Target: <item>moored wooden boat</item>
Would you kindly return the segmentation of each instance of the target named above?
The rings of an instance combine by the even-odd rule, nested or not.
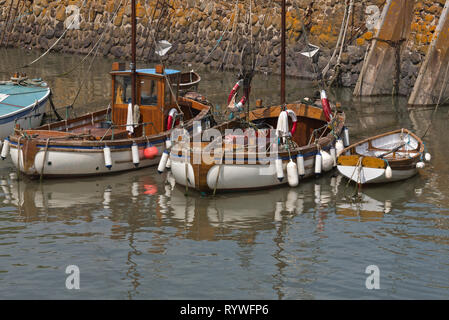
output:
[[[255,52],[251,46],[242,53],[239,79],[230,92],[227,103],[231,118],[237,114],[235,119],[216,126],[202,136],[194,135],[193,143],[182,138],[175,144],[170,153],[172,173],[177,183],[207,193],[221,191],[229,191],[268,188],[288,183],[292,187],[297,186],[300,178],[318,176],[323,172],[331,170],[336,164],[336,146],[344,143],[336,140],[344,131],[345,114],[337,109],[333,115],[324,89],[321,92],[322,108],[298,103],[286,104],[285,98],[286,58],[286,1],[282,0],[281,64],[281,102],[279,106],[263,107],[250,111],[248,104],[246,114],[243,114],[243,105],[249,101],[250,85],[254,73],[255,61]],[[243,86],[243,98],[237,103],[236,96],[240,86]],[[204,137],[207,141],[211,136],[220,138],[211,144],[202,141]],[[214,154],[211,160],[211,147]],[[259,107],[263,103],[259,99]]]
[[[44,114],[46,104],[50,96],[50,89],[47,84],[40,79],[29,79],[23,74],[17,74],[7,81],[0,81],[0,139],[3,139],[13,132],[15,124],[19,124],[22,128],[29,129],[40,125]]]
[[[284,106],[278,106],[259,108],[249,112],[250,128],[256,128],[255,133],[257,137],[265,135],[274,139],[266,142],[271,145],[264,150],[255,147],[261,142],[250,142],[251,138],[244,130],[241,134],[229,134],[229,130],[242,130],[242,115],[236,119],[224,123],[212,128],[222,133],[218,154],[214,152],[213,161],[207,161],[211,152],[207,147],[208,143],[204,142],[192,142],[188,144],[176,143],[171,150],[170,156],[172,173],[177,183],[207,193],[219,191],[231,191],[268,188],[285,184],[296,185],[290,181],[291,171],[288,167],[295,163],[293,176],[304,178],[315,176],[332,169],[336,163],[335,152],[335,145],[338,137],[343,131],[345,116],[343,112],[336,112],[331,122],[327,123],[323,110],[319,107],[296,103]],[[274,137],[275,130],[269,130],[275,127],[282,112],[288,112],[295,123],[290,124],[297,129],[290,131],[291,136],[287,134]],[[280,143],[277,152],[266,151],[279,142]]]
[[[166,141],[176,121],[182,120],[185,129],[192,131],[194,120],[205,128],[209,125],[210,107],[197,101],[181,97],[171,91],[167,83],[178,82],[179,71],[158,66],[154,69],[136,69],[137,87],[137,108],[126,102],[129,96],[131,70],[122,70],[116,62],[111,73],[112,81],[112,98],[111,107],[72,119],[59,121],[30,130],[17,129],[8,139],[12,162],[25,174],[30,176],[61,177],[96,175],[144,167],[156,164],[165,147]],[[145,149],[151,150],[148,157]]]
[[[423,143],[420,138],[408,129],[399,129],[371,137],[351,145],[345,148],[338,157],[337,162],[338,171],[347,178],[359,184],[380,183],[396,181],[406,179],[411,177],[417,173],[419,168],[424,168],[424,159],[430,160],[430,154],[424,154],[425,149]]]
[[[162,65],[158,65],[153,69],[136,69],[136,0],[131,2],[131,61],[129,70],[125,70],[124,64],[114,63],[110,74],[112,79],[112,99],[108,108],[72,119],[68,119],[43,126],[33,130],[26,130],[16,127],[14,133],[5,141],[1,154],[3,160],[10,151],[12,161],[19,171],[30,176],[64,176],[68,177],[94,175],[136,169],[156,164],[163,150],[170,145],[170,132],[178,125],[189,131],[200,130],[209,125],[210,107],[203,103],[179,96],[180,72],[172,69],[167,69]],[[192,128],[195,122],[196,128]]]
[[[181,72],[180,77],[179,90],[185,91],[191,89],[197,89],[198,85],[201,80],[201,76],[196,72],[192,70],[188,72]],[[174,87],[178,86],[175,82]]]

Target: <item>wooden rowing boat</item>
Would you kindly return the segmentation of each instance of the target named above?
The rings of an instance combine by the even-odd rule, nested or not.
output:
[[[190,89],[194,89],[197,90],[199,83],[201,80],[201,76],[197,73],[192,70],[188,72],[181,72],[180,77],[179,90],[185,91]],[[178,86],[174,83],[174,87]]]
[[[342,175],[359,184],[391,182],[406,179],[411,177],[417,173],[419,168],[424,168],[424,159],[430,160],[430,154],[424,154],[424,145],[420,138],[408,129],[399,129],[365,139],[361,141],[351,145],[344,149],[338,157],[338,170]]]

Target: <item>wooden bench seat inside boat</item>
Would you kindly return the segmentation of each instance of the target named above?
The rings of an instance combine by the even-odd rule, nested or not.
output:
[[[40,139],[62,139],[71,137],[76,138],[76,136],[82,137],[84,134],[86,139],[91,140],[112,140],[112,130],[108,130],[108,128],[101,128],[90,125],[85,126],[73,129],[69,131],[43,130],[26,130],[27,134],[35,138]],[[123,139],[128,137],[128,131],[124,129],[114,129],[113,131],[114,139]]]
[[[124,139],[128,137],[128,132],[125,128],[121,129],[115,128],[113,130],[109,128],[102,128],[97,126],[91,125],[87,125],[79,128],[71,129],[70,132],[77,135],[84,134],[93,136],[97,140],[111,140],[113,135],[115,139]]]

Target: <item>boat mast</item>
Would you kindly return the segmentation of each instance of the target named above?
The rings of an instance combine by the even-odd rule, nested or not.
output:
[[[132,60],[130,65],[131,73],[131,94],[132,104],[133,108],[136,103],[136,48],[136,5],[135,0],[131,0],[131,16],[132,24],[131,22],[132,27],[131,52],[131,60]]]
[[[282,106],[285,102],[285,79],[286,67],[285,65],[286,55],[285,51],[286,47],[285,32],[286,34],[286,0],[282,0],[282,10],[281,31],[281,104]]]

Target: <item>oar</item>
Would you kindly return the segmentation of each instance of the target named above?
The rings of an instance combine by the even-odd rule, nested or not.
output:
[[[387,152],[379,156],[376,157],[378,158],[382,158],[387,155],[393,153],[397,151],[407,143],[404,143],[396,147],[390,151]]]

